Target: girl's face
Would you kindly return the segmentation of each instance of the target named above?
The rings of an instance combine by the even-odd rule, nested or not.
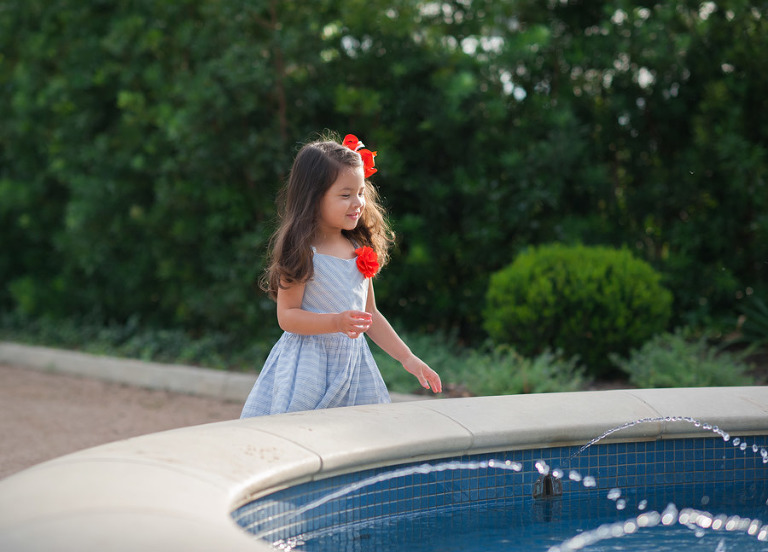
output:
[[[326,235],[344,230],[352,230],[356,227],[365,206],[365,182],[363,176],[363,167],[355,169],[346,169],[341,172],[336,180],[326,192],[321,201],[318,222],[318,230]]]

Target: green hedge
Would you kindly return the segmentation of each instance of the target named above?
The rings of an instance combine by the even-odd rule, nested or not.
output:
[[[752,54],[768,50],[768,17],[736,0],[724,0],[707,19],[700,16],[698,4],[626,2],[620,24],[602,4],[481,0],[432,4],[414,0],[279,0],[199,0],[114,2],[71,0],[4,0],[0,16],[0,309],[35,316],[92,316],[109,325],[137,317],[142,325],[265,336],[275,326],[272,305],[256,287],[274,217],[274,197],[300,144],[324,129],[356,133],[378,153],[376,180],[399,238],[391,264],[377,282],[377,298],[385,311],[400,317],[411,330],[457,329],[464,340],[483,341],[480,310],[489,277],[526,246],[556,241],[625,246],[660,270],[675,296],[675,318],[699,323],[732,310],[737,292],[752,288],[764,297],[768,254],[768,130],[764,91],[768,89],[768,57]],[[626,55],[633,62],[617,70],[616,60]],[[640,67],[654,80],[641,85]]]
[[[530,249],[520,255],[507,267],[492,275],[488,289],[485,313],[485,328],[496,342],[511,344],[525,354],[536,353],[547,347],[563,350],[567,355],[578,355],[592,375],[603,375],[611,369],[608,353],[624,354],[665,328],[671,313],[672,295],[660,285],[660,276],[646,263],[633,257],[628,251],[601,247],[569,246],[555,244]]]

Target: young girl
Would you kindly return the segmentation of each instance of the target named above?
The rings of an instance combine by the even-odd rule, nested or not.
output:
[[[374,156],[354,135],[347,135],[342,144],[331,140],[309,143],[302,148],[295,159],[287,184],[280,196],[280,225],[272,240],[271,261],[263,286],[276,301],[278,322],[284,333],[273,348],[243,408],[241,418],[314,409],[390,402],[390,397],[364,337],[363,332],[417,378],[422,386],[436,393],[442,391],[439,375],[412,353],[376,307],[372,277],[387,260],[392,237],[375,189],[366,179],[375,173]]]

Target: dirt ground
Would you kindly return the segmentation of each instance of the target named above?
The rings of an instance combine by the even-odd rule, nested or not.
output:
[[[168,429],[238,418],[243,404],[155,390],[151,390],[16,367],[0,366],[0,479],[38,463],[69,453],[105,443]]]

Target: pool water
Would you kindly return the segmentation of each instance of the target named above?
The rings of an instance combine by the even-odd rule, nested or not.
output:
[[[407,551],[411,552],[456,551],[499,552],[546,551],[587,530],[596,529],[602,525],[632,519],[642,512],[635,508],[619,511],[607,500],[600,501],[592,500],[565,503],[561,498],[553,498],[544,504],[524,505],[520,508],[487,505],[481,508],[467,507],[435,514],[406,514],[373,522],[334,528],[304,535],[303,544],[295,544],[295,549],[311,552],[338,551]],[[759,541],[745,532],[704,530],[697,530],[677,524],[642,528],[631,534],[598,542],[588,547],[589,551],[633,551],[678,552],[683,549],[713,552],[717,550],[746,551],[768,550],[768,543]],[[720,496],[708,501],[706,508],[713,514],[727,513],[729,517],[737,515],[743,518],[768,520],[768,508],[765,504],[768,488],[736,490],[729,485]],[[676,497],[680,505],[700,505],[701,499],[681,494]]]
[[[233,517],[245,530],[282,548],[309,552],[408,551],[547,551],[578,535],[588,535],[601,526],[663,511],[671,502],[680,510],[688,508],[768,522],[768,468],[760,453],[768,439],[763,436],[748,438],[750,446],[742,449],[718,437],[625,443],[596,444],[578,454],[579,447],[561,447],[466,456],[429,462],[434,467],[453,462],[487,465],[479,468],[426,470],[387,479],[395,471],[407,471],[409,465],[369,470],[301,484],[253,501],[232,513]],[[668,526],[658,523],[653,527],[641,528],[620,538],[609,538],[588,546],[589,551],[628,550],[705,550],[714,552],[768,550],[768,544],[742,530],[728,531],[674,523]],[[562,467],[562,496],[533,499],[532,488],[548,467]],[[514,466],[516,470],[486,467],[490,460]],[[357,489],[361,480],[386,478]]]

